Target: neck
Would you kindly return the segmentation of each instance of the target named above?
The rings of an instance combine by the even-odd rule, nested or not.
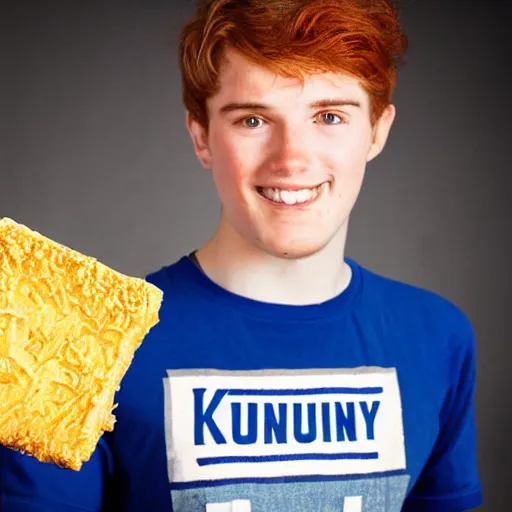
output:
[[[286,305],[300,305],[319,304],[335,297],[347,287],[351,278],[351,270],[344,260],[344,253],[348,221],[344,225],[330,242],[315,254],[299,259],[285,259],[268,254],[251,244],[241,236],[225,221],[221,220],[215,235],[201,248],[197,251],[197,257],[203,270],[210,279],[228,291],[255,300]]]

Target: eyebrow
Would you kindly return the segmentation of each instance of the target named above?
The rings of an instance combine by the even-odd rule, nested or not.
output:
[[[247,102],[236,103],[238,102],[232,102],[221,107],[220,112],[224,114],[242,110],[272,110],[271,106],[259,103]],[[352,106],[357,108],[361,108],[361,103],[355,100],[343,99],[324,99],[314,102],[309,105],[310,109],[326,108],[331,107]]]

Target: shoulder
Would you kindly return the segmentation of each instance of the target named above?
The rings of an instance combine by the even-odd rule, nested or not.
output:
[[[399,325],[413,326],[417,331],[428,333],[430,338],[445,339],[449,338],[452,343],[465,345],[465,348],[471,348],[473,341],[473,328],[470,320],[461,307],[451,300],[432,290],[411,284],[376,273],[366,268],[359,267],[363,286],[362,300],[363,304],[387,318],[392,319]]]
[[[166,265],[160,267],[151,271],[145,275],[144,279],[149,282],[157,286],[165,286],[176,272],[176,269],[183,267],[183,262],[184,258],[177,259],[178,260]]]
[[[195,266],[186,255],[178,260],[149,273],[145,276],[145,280],[158,288],[163,292],[162,313],[161,318],[175,321],[181,319],[192,316],[206,303],[206,308],[208,305],[208,295],[204,293]]]
[[[167,265],[161,267],[147,274],[144,279],[148,282],[161,289],[164,293],[164,300],[170,300],[173,296],[190,288],[190,287],[183,284],[190,281],[190,273],[191,275],[190,265],[185,256]]]

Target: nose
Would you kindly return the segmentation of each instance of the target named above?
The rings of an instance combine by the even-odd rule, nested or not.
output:
[[[282,126],[276,134],[272,142],[273,146],[273,150],[271,153],[270,170],[275,174],[281,176],[288,176],[300,174],[306,172],[310,166],[311,155],[308,149],[307,135],[304,130],[288,126]]]

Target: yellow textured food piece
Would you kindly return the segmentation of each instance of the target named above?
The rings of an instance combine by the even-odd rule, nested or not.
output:
[[[142,279],[126,276],[111,269],[92,258],[55,242],[8,218],[0,220],[0,444],[30,455],[43,462],[52,462],[62,467],[77,470],[90,458],[103,432],[113,430],[115,419],[113,414],[115,393],[131,363],[135,352],[150,329],[158,323],[162,296],[161,290]]]

